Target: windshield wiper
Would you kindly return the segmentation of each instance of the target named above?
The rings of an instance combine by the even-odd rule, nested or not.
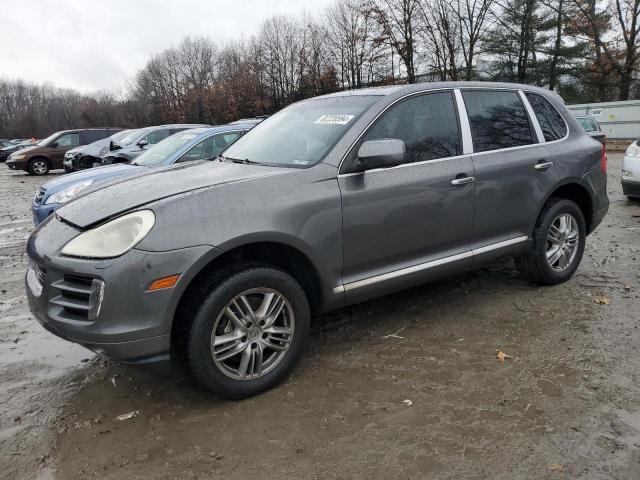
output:
[[[243,159],[238,159],[226,157],[223,157],[235,163],[245,164],[258,165],[263,165],[262,163],[255,161],[247,159],[249,158]]]

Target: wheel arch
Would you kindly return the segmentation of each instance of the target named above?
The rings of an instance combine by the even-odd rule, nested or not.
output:
[[[593,212],[594,200],[589,190],[578,178],[574,179],[568,179],[561,183],[556,185],[554,188],[546,197],[539,208],[536,218],[539,218],[540,214],[551,197],[562,198],[574,201],[580,208],[584,216],[587,230],[587,234],[591,233],[593,222]]]
[[[197,264],[194,272],[190,272],[187,285],[182,290],[174,311],[171,332],[172,349],[177,346],[189,330],[192,318],[185,314],[190,308],[190,300],[204,282],[217,272],[228,272],[236,265],[245,265],[253,263],[267,264],[281,269],[293,277],[301,286],[307,296],[312,313],[322,312],[324,306],[323,287],[319,270],[309,257],[300,249],[286,242],[271,240],[262,240],[238,244],[222,250],[214,249],[211,254]]]
[[[38,160],[43,160],[47,162],[50,168],[51,166],[51,160],[45,155],[41,154],[37,154],[32,157],[31,156],[27,162],[27,166],[28,165],[33,161]]]

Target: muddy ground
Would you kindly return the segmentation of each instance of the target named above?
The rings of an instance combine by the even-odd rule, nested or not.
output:
[[[560,286],[540,288],[518,278],[511,261],[338,311],[315,319],[307,355],[285,384],[261,396],[240,402],[226,401],[204,392],[182,375],[161,377],[115,365],[43,331],[29,315],[23,291],[24,244],[31,227],[28,204],[40,180],[0,167],[0,267],[2,278],[0,309],[0,478],[250,478],[346,478],[640,479],[640,269],[640,203],[628,202],[619,189],[621,154],[610,154],[610,214],[589,240],[584,260],[574,279]],[[496,359],[497,348],[513,357],[500,364]],[[135,417],[119,422],[117,415],[138,411]]]

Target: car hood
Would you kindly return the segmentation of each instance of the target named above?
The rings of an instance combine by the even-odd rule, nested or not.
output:
[[[126,211],[131,210],[155,201],[192,191],[238,182],[253,181],[269,176],[280,175],[295,171],[294,169],[232,163],[224,163],[207,161],[176,164],[165,168],[150,169],[143,174],[114,180],[101,188],[84,193],[71,202],[58,209],[56,213],[62,220],[79,228],[84,229]]]
[[[19,148],[12,152],[11,153],[11,154],[22,153],[26,153],[35,149],[40,148],[36,145],[32,145],[34,146],[27,146]]]
[[[54,193],[62,190],[74,184],[89,180],[93,180],[94,184],[103,182],[115,177],[126,174],[132,174],[141,170],[143,167],[126,164],[119,164],[115,165],[110,165],[88,169],[73,173],[60,176],[46,183],[41,187],[48,193]]]
[[[105,138],[84,146],[75,147],[66,153],[89,155],[99,157],[104,154],[108,153],[108,149],[110,141],[110,138]]]

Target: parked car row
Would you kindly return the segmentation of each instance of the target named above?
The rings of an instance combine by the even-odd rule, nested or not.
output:
[[[128,162],[117,161],[112,164],[61,176],[42,185],[36,193],[32,205],[32,211],[35,225],[39,224],[59,207],[70,200],[82,191],[89,188],[96,188],[108,181],[144,173],[151,169],[170,165],[174,163],[198,160],[213,160],[224,150],[253,127],[256,123],[234,123],[226,126],[188,128],[184,129],[173,126],[154,127],[132,131],[117,139],[112,136],[110,142],[120,148],[112,149],[110,155],[120,155],[121,150],[127,149],[129,155],[135,155],[134,160]],[[154,145],[147,144],[139,145],[140,141],[147,139],[156,140],[152,136],[160,132],[175,131],[177,132]],[[138,146],[135,150],[131,145],[135,145],[138,139]],[[72,160],[81,160],[86,154]]]
[[[24,170],[33,175],[45,175],[52,169],[58,169],[63,168],[63,159],[66,152],[80,145],[85,145],[110,136],[122,130],[118,128],[95,128],[91,129],[68,130],[55,133],[34,145],[28,146],[11,153],[6,161],[6,165],[12,170]]]
[[[16,142],[11,141],[6,143],[6,146],[0,148],[0,162],[6,161],[9,156],[13,153],[17,151],[27,147],[33,145],[38,142],[34,139],[29,140],[23,140]]]
[[[241,123],[217,127],[201,127],[175,133],[147,150],[151,131],[136,132],[132,142],[122,146],[127,136],[114,140],[108,158],[139,148],[145,150],[132,163],[99,167],[61,177],[44,185],[34,200],[34,217],[41,223],[28,240],[27,294],[31,311],[41,324],[54,334],[126,363],[152,365],[179,358],[204,386],[229,398],[242,398],[262,392],[287,377],[304,350],[312,315],[512,257],[520,273],[534,283],[553,285],[569,280],[581,263],[588,235],[601,223],[608,209],[605,146],[588,136],[557,95],[545,89],[516,84],[457,82],[384,87],[336,93],[295,103],[255,126]],[[57,205],[56,215],[48,215],[47,205]]]

